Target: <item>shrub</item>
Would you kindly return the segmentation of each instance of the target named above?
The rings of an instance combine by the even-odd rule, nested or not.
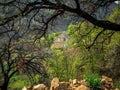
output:
[[[98,90],[96,89],[100,88],[101,84],[101,79],[99,75],[94,73],[93,74],[85,75],[85,80],[86,80],[88,85],[94,90]]]
[[[120,81],[119,79],[116,83],[116,87],[120,89]]]

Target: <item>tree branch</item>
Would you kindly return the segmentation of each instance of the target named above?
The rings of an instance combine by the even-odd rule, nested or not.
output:
[[[1,3],[0,1],[0,5],[5,6],[7,6],[14,3],[16,0],[11,0],[13,1],[10,1],[6,3]]]
[[[92,44],[87,47],[88,50],[93,46],[98,38],[105,30],[104,29],[98,33],[94,39],[92,43]]]
[[[78,9],[80,9],[80,5],[79,0],[75,0],[77,10]]]
[[[58,4],[48,0],[42,0],[41,2],[37,1],[30,3],[27,4],[23,11],[16,15],[13,15],[13,16],[2,19],[1,18],[2,23],[1,21],[0,26],[3,25],[4,25],[9,22],[13,20],[18,17],[25,16],[27,15],[34,10],[40,9],[39,10],[45,9],[56,10],[62,10],[72,13],[77,14],[78,16],[83,18],[87,20],[93,24],[106,30],[119,31],[120,31],[120,26],[119,24],[104,20],[98,20],[91,15],[80,8],[80,5],[79,0],[75,0],[77,7],[77,9],[75,8],[70,7],[64,4]],[[115,1],[116,0],[111,0],[107,1],[105,1],[102,3],[108,2],[106,3],[111,3]],[[79,6],[79,10],[78,8]]]

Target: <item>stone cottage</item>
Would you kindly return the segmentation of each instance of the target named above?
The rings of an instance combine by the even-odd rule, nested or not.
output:
[[[69,37],[65,34],[67,33],[63,33],[61,34],[56,37],[55,38],[53,42],[53,46],[56,48],[63,48],[68,46],[69,42]]]

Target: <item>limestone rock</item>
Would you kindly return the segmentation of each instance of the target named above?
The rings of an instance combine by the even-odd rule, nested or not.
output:
[[[48,90],[46,86],[43,84],[39,84],[32,87],[34,88],[31,90]]]
[[[78,86],[75,90],[90,90],[90,88],[88,88],[88,87],[84,85],[82,85]]]
[[[28,89],[24,86],[22,90],[26,90]]]
[[[58,90],[68,90],[70,85],[70,83],[68,82],[60,82],[58,88]]]
[[[114,87],[112,79],[106,76],[102,76],[101,82],[102,86],[102,89],[107,90],[113,90],[113,86]]]
[[[87,86],[87,84],[86,80],[82,80],[81,79],[80,84],[83,85]]]
[[[117,88],[115,89],[113,90],[120,90]]]
[[[51,85],[50,90],[58,90],[59,82],[59,78],[56,77],[52,79],[54,80],[51,81]]]

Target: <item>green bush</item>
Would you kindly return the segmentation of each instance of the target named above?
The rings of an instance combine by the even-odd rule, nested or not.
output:
[[[116,87],[120,89],[120,81],[119,79],[116,83]]]
[[[101,79],[99,75],[94,73],[93,74],[85,75],[85,80],[86,80],[88,85],[94,90],[98,90],[96,89],[100,88],[101,83]]]

